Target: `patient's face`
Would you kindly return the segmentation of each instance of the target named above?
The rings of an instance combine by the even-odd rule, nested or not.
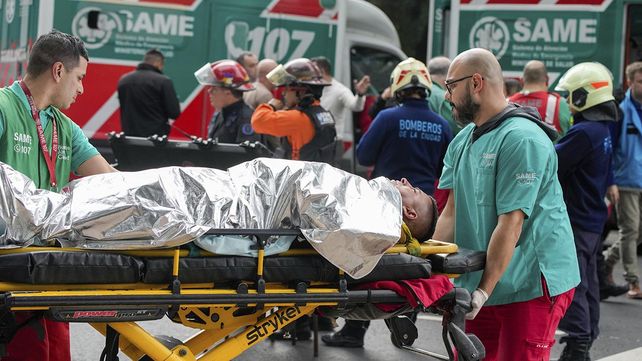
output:
[[[398,181],[392,181],[394,185],[400,192],[402,199],[402,206],[403,220],[408,226],[411,232],[415,237],[420,238],[428,237],[429,230],[432,229],[434,200],[420,189],[412,186],[407,179],[403,178]]]
[[[402,206],[411,208],[416,209],[421,208],[427,204],[430,205],[431,203],[430,197],[420,189],[413,186],[405,177],[400,180],[394,180],[392,181],[396,188],[400,191],[402,199]]]

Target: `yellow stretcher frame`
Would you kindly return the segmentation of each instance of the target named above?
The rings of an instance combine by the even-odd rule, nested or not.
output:
[[[188,250],[94,251],[148,257],[173,257],[173,285],[161,284],[56,284],[40,285],[0,282],[4,309],[12,311],[46,311],[69,322],[88,322],[99,332],[106,336],[109,328],[118,332],[119,349],[134,361],[146,356],[155,361],[212,360],[230,360],[267,338],[273,333],[322,306],[341,306],[352,300],[360,299],[363,303],[371,301],[370,297],[379,296],[387,302],[404,302],[393,291],[348,291],[343,273],[339,284],[312,283],[303,291],[285,287],[282,283],[262,283],[264,252],[260,248],[258,257],[256,282],[247,282],[244,289],[215,289],[213,284],[177,284],[180,258],[188,256]],[[199,333],[179,344],[165,344],[155,338],[134,321],[115,321],[119,313],[126,315],[143,310],[160,312],[161,317],[169,310],[173,320],[189,327],[201,329]],[[421,245],[421,255],[457,252],[457,245],[431,240]],[[0,255],[6,254],[53,251],[60,252],[88,252],[82,249],[35,247],[0,250]],[[318,255],[313,249],[294,249],[278,255],[285,256]],[[394,246],[386,253],[408,253],[406,246]],[[202,256],[217,256],[205,251]]]

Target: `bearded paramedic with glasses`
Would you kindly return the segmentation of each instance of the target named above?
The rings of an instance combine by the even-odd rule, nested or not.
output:
[[[555,329],[572,300],[574,290],[580,279],[572,232],[557,174],[557,157],[553,143],[557,133],[542,122],[536,109],[507,103],[502,91],[503,81],[501,67],[493,54],[483,49],[472,49],[459,54],[452,62],[446,79],[447,99],[452,103],[454,119],[464,127],[448,146],[439,187],[452,190],[433,237],[438,240],[456,242],[460,247],[487,251],[485,270],[464,275],[455,281],[457,286],[468,288],[473,297],[473,309],[467,316],[466,331],[479,335],[486,349],[488,360],[510,361],[518,355],[520,360],[548,360],[554,340]]]

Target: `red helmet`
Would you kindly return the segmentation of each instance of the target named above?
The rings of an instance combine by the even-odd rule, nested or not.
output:
[[[299,58],[290,61],[284,65],[279,65],[268,74],[267,77],[275,86],[296,85],[312,85],[325,86],[330,85],[323,81],[321,73],[318,67],[310,60],[306,58]]]
[[[248,91],[256,89],[251,83],[248,75],[244,68],[240,64],[233,60],[220,60],[213,63],[207,63],[198,70],[194,74],[198,82],[203,85],[215,86],[242,91]]]

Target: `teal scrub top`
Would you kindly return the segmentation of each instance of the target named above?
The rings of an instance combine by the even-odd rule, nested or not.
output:
[[[572,231],[557,174],[557,158],[553,143],[534,122],[524,118],[513,117],[506,120],[493,130],[483,135],[472,144],[473,124],[468,125],[457,135],[448,147],[439,188],[454,190],[455,223],[454,240],[460,247],[486,251],[499,215],[520,209],[526,214],[520,238],[509,266],[495,288],[486,305],[498,305],[530,300],[543,295],[541,276],[545,278],[550,295],[556,296],[577,286],[580,280],[578,264]],[[482,275],[481,271],[463,275],[455,281],[456,285],[472,291],[478,287]]]

